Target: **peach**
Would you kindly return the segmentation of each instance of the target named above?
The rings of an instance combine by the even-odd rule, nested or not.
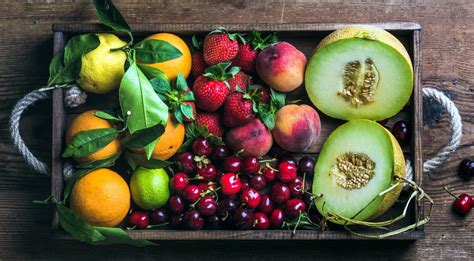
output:
[[[244,125],[229,130],[226,134],[225,139],[226,143],[232,150],[236,152],[242,150],[244,151],[240,155],[244,157],[251,156],[260,157],[266,155],[271,148],[273,144],[272,134],[271,133],[260,120],[256,119]]]
[[[305,55],[292,45],[286,42],[279,42],[265,49],[257,55],[256,66],[257,72],[261,79],[273,89],[282,92],[290,92],[297,88],[303,84],[305,67],[307,62]]]
[[[316,110],[307,105],[286,105],[277,111],[275,115],[275,126],[272,132],[274,138],[278,145],[284,149],[291,152],[306,152],[310,147],[314,145],[319,137],[321,129],[321,124],[319,116]]]

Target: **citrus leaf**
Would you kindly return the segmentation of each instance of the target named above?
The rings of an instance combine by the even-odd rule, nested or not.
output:
[[[146,146],[159,138],[164,132],[165,128],[163,125],[158,124],[156,125],[151,127],[137,131],[134,133],[123,139],[122,142],[123,146],[127,148],[141,148]]]
[[[66,64],[82,58],[82,56],[94,50],[100,45],[100,41],[97,35],[93,34],[85,34],[79,35],[74,37],[70,39],[65,47],[64,52],[64,63]]]
[[[178,153],[185,152],[185,151],[189,151],[191,149],[193,141],[193,139],[188,139],[187,141],[182,144],[178,151]]]
[[[151,39],[149,40],[144,40],[136,44],[134,47],[136,51],[137,58],[141,61],[145,63],[153,63],[162,62],[174,59],[182,56],[181,51],[169,43],[162,40]]]
[[[171,92],[171,86],[167,77],[165,75],[164,79],[163,77],[159,77],[153,78],[149,80],[152,86],[155,91],[156,92],[160,94],[166,94],[170,92]]]
[[[62,228],[71,235],[74,239],[85,242],[91,243],[95,242],[106,239],[95,227],[88,223],[83,220],[71,211],[71,210],[60,203],[56,203],[54,206],[58,212],[59,222]]]
[[[63,62],[63,53],[59,53],[54,56],[50,63],[49,68],[49,73],[48,86],[52,86],[56,85],[65,84],[73,82],[77,79],[80,72],[80,64],[69,64],[68,66],[64,66],[62,60]]]
[[[141,70],[137,66],[135,62],[132,62],[126,72],[120,84],[119,93],[119,99],[123,115],[123,117],[128,117],[127,123],[129,132],[132,134],[140,130],[150,128],[156,125],[166,126],[168,118],[168,106],[165,104],[154,90],[151,84]]]
[[[119,118],[118,117],[113,115],[110,113],[103,111],[98,111],[94,112],[94,115],[102,119],[114,122],[123,122],[123,119]]]
[[[156,68],[143,64],[137,64],[137,65],[141,71],[145,74],[148,79],[157,78],[166,78],[168,81],[169,83],[169,80],[164,72]]]
[[[96,11],[96,15],[98,19],[101,23],[114,30],[129,33],[130,35],[131,29],[130,27],[118,10],[110,0],[94,0],[93,3]]]
[[[67,146],[62,156],[63,157],[72,157],[76,158],[85,157],[103,148],[109,144],[113,140],[118,136],[118,131],[113,128],[102,128],[100,129],[96,129],[84,131],[79,132],[75,135]]]
[[[153,245],[157,245],[157,244],[147,240],[141,239],[132,239],[124,229],[113,227],[94,227],[106,238],[100,241],[96,241],[92,244],[97,245],[122,244],[136,246],[140,247]]]

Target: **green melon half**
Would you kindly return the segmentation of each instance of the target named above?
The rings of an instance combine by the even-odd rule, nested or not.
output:
[[[405,163],[402,150],[391,134],[382,126],[372,120],[352,120],[340,126],[330,134],[323,146],[316,164],[313,185],[313,193],[316,197],[315,202],[318,211],[330,221],[339,224],[345,224],[345,220],[331,218],[327,213],[335,213],[344,217],[362,221],[375,218],[382,214],[391,207],[398,197],[402,188],[402,183],[385,195],[379,196],[379,193],[384,191],[396,183],[395,174],[404,177],[405,173]],[[349,152],[367,155],[375,164],[372,177],[366,184],[359,188],[347,189],[337,183],[337,174],[333,170],[339,156]]]
[[[316,107],[328,116],[344,120],[359,119],[381,120],[391,117],[399,112],[409,100],[413,87],[413,72],[411,60],[406,50],[399,40],[386,31],[375,26],[361,25],[353,25],[344,27],[330,34],[319,43],[308,63],[305,75],[305,85],[309,97]],[[338,92],[345,88],[344,76],[346,71],[346,65],[352,62],[358,62],[360,65],[355,77],[348,77],[353,79],[357,90],[354,96],[360,100],[364,96],[358,96],[361,91],[365,77],[366,68],[371,68],[374,76],[371,102],[366,101],[361,104],[356,105]],[[368,59],[373,62],[373,67],[365,65]]]

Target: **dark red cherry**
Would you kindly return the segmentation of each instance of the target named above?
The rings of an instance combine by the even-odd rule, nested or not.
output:
[[[302,176],[305,175],[307,176],[305,177],[310,177],[314,175],[315,162],[313,158],[308,156],[305,156],[301,158],[298,164],[298,174]]]
[[[130,227],[134,227],[134,226],[139,229],[144,229],[148,227],[150,220],[149,212],[140,210],[135,210],[129,215],[128,220],[128,226]]]
[[[168,199],[169,207],[170,209],[173,213],[178,214],[182,213],[184,209],[184,203],[182,198],[178,195],[173,195]]]
[[[445,185],[445,190],[452,196],[456,199],[454,200],[453,205],[453,209],[454,209],[456,213],[463,216],[468,214],[472,208],[473,206],[473,201],[471,196],[465,193],[463,193],[458,196],[455,195],[448,190],[446,186]]]
[[[215,146],[213,151],[210,157],[211,159],[216,161],[225,159],[225,158],[229,156],[230,152],[229,148],[226,146],[222,145],[218,145],[216,146]]]
[[[197,171],[197,175],[198,175],[204,178],[205,180],[210,181],[216,178],[217,174],[217,170],[213,164],[210,163],[200,168],[198,166]]]
[[[410,133],[410,126],[408,122],[403,120],[395,123],[392,128],[392,132],[394,136],[400,143],[407,142],[409,141],[411,136]]]
[[[242,163],[242,172],[245,174],[253,174],[258,172],[259,170],[259,162],[257,158],[252,156],[249,156],[244,159]]]
[[[190,173],[194,172],[196,167],[194,160],[194,154],[193,154],[190,152],[182,152],[176,156],[176,162],[178,166],[179,169],[184,172],[189,174]]]
[[[301,213],[306,211],[306,205],[303,200],[302,200],[298,198],[294,198],[289,200],[288,200],[285,207],[285,211],[288,217],[292,219],[293,219],[299,216],[300,214]]]
[[[273,202],[271,198],[268,194],[265,194],[261,196],[261,198],[260,203],[258,207],[258,210],[266,214],[271,214],[271,213],[273,210]]]
[[[264,168],[262,171],[262,175],[266,180],[267,182],[271,182],[275,181],[276,177],[276,175],[275,171],[269,168]]]
[[[227,158],[226,159],[223,164],[224,170],[226,170],[228,172],[235,173],[239,173],[241,170],[242,165],[242,161],[239,157],[235,156],[231,156]]]
[[[269,218],[270,219],[270,223],[273,228],[281,228],[285,219],[285,214],[283,210],[281,209],[274,209]]]
[[[221,178],[219,182],[221,184],[222,192],[225,195],[234,195],[238,193],[242,186],[242,184],[240,178],[234,173],[225,173]]]
[[[222,221],[221,220],[218,216],[214,215],[212,216],[210,216],[205,219],[205,226],[207,229],[216,230],[221,229],[222,225]]]
[[[198,209],[201,214],[205,216],[211,216],[216,214],[217,210],[217,205],[213,196],[209,195],[207,195],[205,196],[199,200],[198,205]]]
[[[241,178],[241,182],[242,184],[240,192],[241,190],[241,192],[249,189],[250,187],[250,182],[248,177],[244,176],[242,177]]]
[[[238,205],[236,200],[235,199],[227,198],[220,201],[219,200],[218,207],[218,215],[223,218],[227,217],[236,210]]]
[[[258,230],[265,230],[269,229],[270,225],[270,223],[269,219],[265,214],[261,212],[258,212],[253,214],[254,218],[254,228]]]
[[[240,208],[235,211],[233,220],[235,228],[242,230],[247,230],[252,228],[253,226],[254,219],[253,217],[253,213],[247,209],[243,208]]]
[[[459,168],[459,172],[458,173],[461,178],[465,180],[470,180],[474,175],[474,160],[468,159],[463,159],[465,160],[461,161]]]
[[[290,198],[291,193],[289,189],[285,184],[281,183],[274,183],[271,188],[271,196],[275,204],[283,204],[287,202]]]
[[[197,185],[192,185],[192,184],[185,187],[182,194],[183,194],[184,199],[190,203],[193,203],[199,199],[201,191]]]
[[[181,228],[183,226],[184,222],[184,214],[182,213],[171,217],[170,219],[170,223],[171,227],[176,228],[174,229]]]
[[[193,230],[199,230],[203,228],[204,224],[204,220],[201,215],[198,211],[194,209],[191,209],[187,211],[185,215],[185,220],[188,228],[192,229]]]
[[[266,181],[263,175],[258,174],[258,175],[253,176],[250,181],[250,186],[255,189],[258,190],[262,190],[266,188]]]
[[[199,156],[206,156],[210,155],[212,151],[212,147],[210,142],[208,140],[201,136],[198,136],[194,141],[192,145],[192,149],[195,154]]]
[[[298,197],[303,195],[304,194],[303,187],[303,181],[301,177],[296,177],[293,182],[291,182],[288,186],[293,197]]]
[[[151,219],[154,224],[162,224],[168,221],[169,215],[168,217],[168,212],[163,208],[159,208],[154,210],[153,210],[151,214]]]
[[[289,183],[294,181],[294,180],[297,176],[297,169],[295,165],[285,161],[286,162],[281,162],[278,166],[279,173],[278,171],[277,175],[278,179],[282,182],[285,183]]]
[[[252,188],[245,190],[241,193],[240,197],[242,204],[244,204],[249,208],[253,209],[257,207],[259,205],[261,198],[260,194],[254,189]]]
[[[296,166],[297,162],[294,157],[287,155],[280,155],[282,156],[278,157],[278,161],[281,163],[283,162],[287,162]]]
[[[302,199],[308,207],[309,206],[313,203],[314,198],[312,194],[310,193],[304,193],[303,197],[302,195]]]
[[[170,183],[170,188],[174,191],[180,191],[184,189],[189,183],[189,179],[187,175],[183,172],[178,172],[171,178]]]

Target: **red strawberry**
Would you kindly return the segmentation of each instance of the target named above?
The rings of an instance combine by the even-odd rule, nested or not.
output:
[[[236,87],[238,86],[241,90],[245,90],[247,85],[248,85],[249,80],[249,76],[243,72],[241,71],[240,71],[233,77],[227,80],[228,84],[229,84],[230,92],[232,92],[236,91]]]
[[[204,61],[204,58],[202,53],[198,52],[192,54],[192,62],[191,73],[194,78],[196,78],[204,73],[204,72],[206,65]]]
[[[230,66],[230,62],[226,63],[221,63],[210,67],[206,69],[204,74],[196,79],[193,85],[193,91],[195,99],[196,105],[199,108],[206,111],[211,112],[215,111],[223,105],[228,94],[229,90],[226,80],[232,77],[238,73],[239,69],[238,67],[233,67],[227,70]]]
[[[255,49],[253,49],[252,44],[251,42],[247,42],[246,44],[239,44],[239,49],[238,53],[234,59],[233,58],[232,64],[239,67],[245,72],[251,74],[255,72],[255,66],[256,58],[259,52],[259,50]]]
[[[230,128],[240,126],[245,124],[256,118],[256,114],[253,109],[254,107],[254,103],[252,99],[249,94],[244,93],[240,92],[232,92],[227,98],[224,105],[224,121],[223,119],[225,125]]]
[[[199,112],[196,117],[196,125],[199,126],[206,126],[210,133],[215,136],[220,137],[222,137],[224,131],[224,127],[223,127],[220,114],[216,112],[207,113],[205,112]]]
[[[204,40],[203,47],[203,53],[205,62],[209,65],[214,65],[223,62],[232,60],[237,55],[239,46],[237,40],[237,34],[229,34],[222,30],[215,30],[207,35]]]

